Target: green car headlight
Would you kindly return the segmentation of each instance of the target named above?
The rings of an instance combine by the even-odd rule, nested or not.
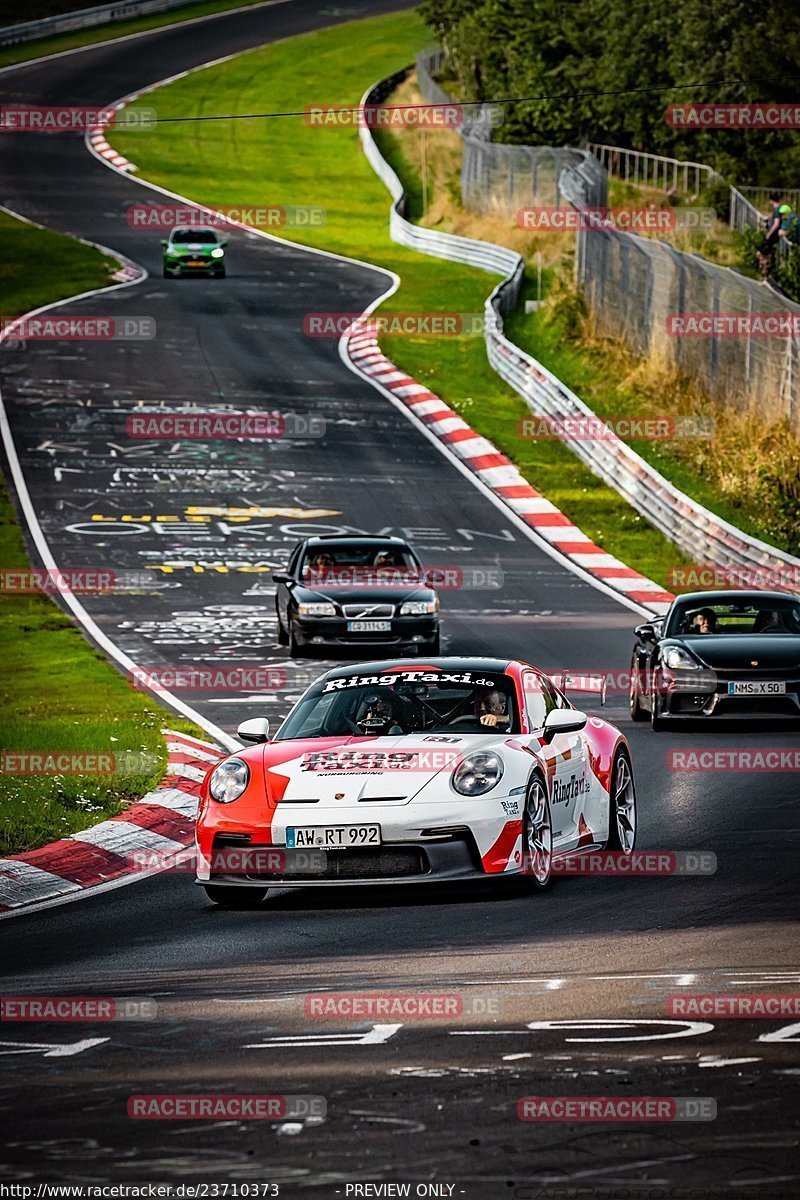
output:
[[[217,247],[211,251],[211,257],[216,258],[222,258],[224,255],[224,249]]]

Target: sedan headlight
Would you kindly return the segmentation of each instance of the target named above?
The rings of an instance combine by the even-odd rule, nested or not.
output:
[[[303,617],[323,617],[336,616],[336,609],[333,603],[329,601],[319,601],[315,602],[302,602],[298,604],[298,614]]]
[[[400,611],[400,615],[429,615],[437,612],[439,607],[438,599],[434,599],[429,601],[415,600],[409,600],[402,603]]]
[[[664,655],[664,662],[665,666],[671,669],[689,669],[696,670],[700,669],[701,664],[683,648],[676,646],[667,649]]]
[[[462,795],[469,796],[483,795],[495,787],[502,777],[504,768],[502,760],[496,754],[489,752],[479,752],[465,757],[453,771],[451,782],[455,791]]]
[[[249,782],[250,772],[247,763],[239,759],[234,758],[225,760],[212,773],[209,785],[209,790],[213,799],[220,803],[230,803],[238,799],[244,792]]]
[[[224,250],[218,247],[211,251],[211,257],[216,258],[220,258],[224,257]]]

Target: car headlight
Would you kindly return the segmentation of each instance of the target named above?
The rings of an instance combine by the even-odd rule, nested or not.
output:
[[[400,611],[401,615],[425,615],[432,614],[438,611],[439,605],[438,599],[428,601],[414,600],[409,600],[402,603]]]
[[[211,257],[216,258],[222,258],[224,255],[224,250],[218,247],[211,251]]]
[[[329,601],[319,601],[315,602],[302,602],[298,604],[298,612],[299,616],[318,617],[336,616],[336,609],[333,603]]]
[[[502,777],[504,769],[503,763],[499,756],[490,752],[479,752],[465,757],[454,770],[451,779],[453,789],[464,796],[474,796],[483,795],[495,787]]]
[[[210,794],[214,800],[220,803],[230,803],[236,800],[242,795],[248,784],[250,776],[250,772],[247,763],[239,759],[234,758],[225,760],[212,773],[209,785]]]
[[[691,669],[695,670],[700,669],[701,664],[683,648],[675,646],[667,649],[664,655],[664,662],[665,666],[671,669]]]

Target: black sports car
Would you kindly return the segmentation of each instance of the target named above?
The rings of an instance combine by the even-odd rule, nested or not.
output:
[[[634,722],[649,719],[656,730],[675,717],[696,717],[754,715],[800,716],[800,597],[780,592],[734,590],[685,594],[676,599],[665,616],[637,626],[631,671],[630,712]]]
[[[409,545],[400,538],[328,535],[309,538],[295,545],[286,571],[274,573],[279,643],[289,646],[289,655],[298,656],[310,648],[384,644],[434,655],[440,654],[439,601],[430,577]]]

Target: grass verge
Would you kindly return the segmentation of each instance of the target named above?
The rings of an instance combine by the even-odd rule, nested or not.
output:
[[[114,134],[114,147],[135,159],[142,177],[211,206],[264,204],[326,206],[327,224],[311,232],[288,228],[282,231],[295,240],[361,258],[398,272],[403,286],[386,307],[391,312],[455,312],[480,314],[494,279],[484,272],[416,254],[390,242],[388,231],[389,196],[361,152],[355,127],[312,127],[301,117],[284,119],[161,124],[152,133]],[[559,442],[526,442],[518,436],[518,422],[529,413],[522,400],[489,367],[481,334],[442,338],[386,337],[381,343],[397,365],[428,385],[514,460],[528,479],[596,541],[650,577],[664,583],[664,571],[676,561],[676,551],[605,483],[595,477]],[[228,63],[196,73],[167,86],[157,94],[160,116],[299,109],[311,104],[354,105],[371,83],[411,62],[430,35],[414,14],[400,14],[352,23],[244,53]],[[381,143],[411,186],[412,204],[421,205],[422,181],[405,160],[399,138],[384,134]],[[446,151],[439,134],[429,134],[432,164]],[[497,222],[488,217],[482,236],[488,236]],[[428,205],[439,203],[433,184]],[[529,249],[530,234],[519,244]],[[229,270],[237,269],[232,253]]]
[[[181,23],[200,17],[260,2],[260,0],[206,0],[170,12],[154,13],[90,29],[72,31],[41,38],[34,41],[0,48],[0,68],[85,46],[97,44],[153,29]]]
[[[0,854],[18,853],[85,828],[116,813],[151,789],[163,775],[167,752],[159,730],[165,725],[198,734],[198,728],[156,705],[143,693],[137,691],[89,644],[69,618],[44,593],[14,594],[0,590],[0,656],[4,665],[0,681],[0,710],[3,714],[2,759],[0,766]],[[35,307],[105,284],[116,263],[73,239],[18,221],[0,211],[0,235],[14,254],[0,265],[0,282],[4,297],[4,316],[17,316]],[[17,773],[25,765],[6,756],[18,752],[36,752],[114,755],[98,773],[37,775]],[[0,484],[0,570],[26,570],[30,565],[20,529],[6,488]]]

